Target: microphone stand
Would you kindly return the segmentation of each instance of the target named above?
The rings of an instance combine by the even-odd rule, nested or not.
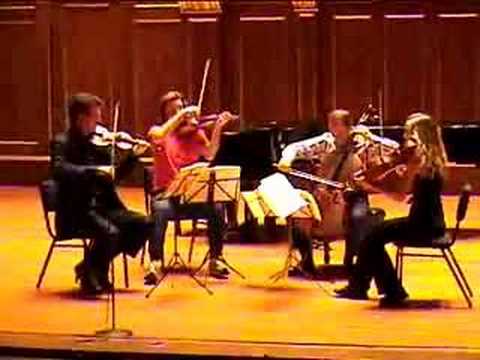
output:
[[[110,302],[111,302],[111,319],[110,327],[96,331],[95,334],[97,337],[112,338],[121,338],[133,336],[133,331],[126,329],[119,329],[116,325],[116,301],[115,278],[115,269],[114,258],[113,256],[110,263],[111,289],[108,299],[107,297],[107,318],[108,318]],[[120,104],[117,101],[114,106],[113,125],[113,133],[111,153],[110,156],[111,160],[112,178],[113,183],[115,180],[115,154],[116,136],[118,129],[119,108]],[[107,219],[109,228],[111,226],[111,222]],[[110,255],[113,251],[110,247]]]

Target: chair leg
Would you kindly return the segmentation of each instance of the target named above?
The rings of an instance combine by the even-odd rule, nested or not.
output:
[[[326,265],[330,264],[331,257],[330,252],[331,249],[328,241],[324,240],[326,241],[323,241],[324,258],[324,262]]]
[[[43,280],[45,274],[55,246],[55,240],[53,240],[50,245],[48,252],[40,273],[39,277],[37,281],[36,288],[39,289]]]
[[[451,260],[448,256],[446,251],[443,249],[441,249],[442,254],[447,263],[447,264],[450,269],[452,274],[453,274],[454,278],[463,294],[469,308],[472,308],[472,302],[466,290],[464,285],[459,277],[453,264]]]
[[[82,239],[83,246],[84,260],[87,256],[87,254],[89,249],[89,245],[86,239]]]
[[[197,220],[193,220],[192,227],[192,233],[189,250],[188,257],[188,263],[190,264],[192,259],[193,251],[194,246],[196,238],[197,222]]]
[[[399,247],[397,247],[396,254],[396,262],[395,266],[397,274],[397,277],[402,285],[403,282],[403,248]]]
[[[397,247],[396,246],[395,263],[395,271],[398,279],[399,278],[400,280],[399,271],[399,248]]]
[[[140,258],[140,262],[141,266],[144,266],[145,262],[146,249],[147,245],[146,242],[145,244],[142,248],[141,256]]]
[[[127,257],[125,253],[122,254],[123,258],[123,262],[124,274],[124,278],[125,288],[129,288],[129,284],[128,267],[128,261]]]
[[[403,284],[404,265],[404,249],[402,248],[401,247],[399,256],[400,264],[400,274],[399,279],[402,284]]]
[[[452,260],[455,267],[456,267],[457,271],[461,278],[470,297],[474,297],[473,292],[467,280],[465,275],[458,262],[453,252],[450,248],[446,249],[446,250],[448,254]]]

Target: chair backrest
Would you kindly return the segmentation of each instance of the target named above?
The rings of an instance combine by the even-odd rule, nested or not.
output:
[[[466,213],[468,209],[469,201],[471,194],[472,189],[470,184],[467,183],[462,186],[461,192],[457,206],[456,217],[457,224],[461,223],[465,218],[466,217]]]
[[[450,246],[456,242],[460,228],[461,222],[465,219],[468,208],[469,202],[470,197],[472,189],[470,184],[466,183],[462,187],[460,195],[457,206],[456,215],[456,224],[454,229],[452,233]]]
[[[42,206],[45,221],[47,229],[51,237],[55,238],[56,236],[50,223],[49,213],[53,213],[57,210],[58,194],[58,183],[52,179],[43,181],[39,186],[39,189]]]
[[[150,213],[150,199],[153,189],[153,167],[151,166],[148,166],[144,167],[144,177],[143,181],[144,193],[145,208],[147,213]]]
[[[39,190],[43,209],[44,213],[55,212],[57,208],[58,186],[57,181],[50,179],[41,182],[39,186]]]

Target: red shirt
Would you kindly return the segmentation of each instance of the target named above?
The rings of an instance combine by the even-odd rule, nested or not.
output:
[[[186,138],[180,138],[173,132],[162,139],[153,141],[154,157],[154,190],[157,191],[166,189],[181,168],[192,164],[198,161],[203,154],[207,151],[208,140],[204,131],[199,129]]]

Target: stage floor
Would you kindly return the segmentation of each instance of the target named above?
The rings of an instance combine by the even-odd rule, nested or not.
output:
[[[225,251],[226,258],[247,276],[245,281],[234,275],[227,281],[210,280],[209,284],[215,295],[209,295],[184,275],[173,275],[148,299],[144,297],[146,289],[143,285],[143,272],[138,258],[129,260],[130,289],[121,289],[118,298],[118,322],[120,327],[132,329],[137,340],[136,347],[144,347],[146,352],[166,352],[165,344],[201,344],[199,352],[222,354],[232,353],[249,355],[262,354],[274,355],[280,351],[283,356],[304,357],[329,354],[334,358],[344,354],[341,349],[370,349],[369,358],[379,349],[420,349],[424,354],[443,349],[454,358],[456,352],[480,356],[480,312],[477,299],[472,310],[468,308],[447,267],[441,260],[406,259],[405,285],[410,294],[408,309],[387,310],[378,308],[375,291],[371,290],[372,300],[366,301],[339,300],[332,297],[332,290],[344,283],[314,282],[290,279],[273,284],[267,278],[282,267],[287,248],[283,243],[254,245],[226,244]],[[83,300],[78,298],[72,268],[81,259],[81,250],[56,250],[40,291],[35,289],[36,280],[50,241],[44,227],[40,204],[35,187],[2,187],[0,191],[0,271],[3,275],[0,299],[0,345],[29,343],[33,334],[45,333],[59,336],[49,338],[50,343],[61,342],[62,336],[74,341],[106,326],[106,302],[102,300]],[[471,235],[461,239],[453,248],[477,296],[480,283],[480,235]],[[373,196],[373,205],[385,208],[390,217],[405,214],[407,207],[380,196]],[[128,205],[141,211],[143,207],[143,192],[139,189],[122,189],[122,195]],[[471,229],[480,228],[479,198],[473,198],[465,227]],[[445,204],[448,224],[453,225],[456,197],[446,197]],[[194,253],[194,262],[198,263],[206,250],[205,239],[200,239]],[[332,262],[339,262],[343,251],[342,242],[335,242]],[[181,244],[181,252],[186,255],[189,241],[185,239]],[[88,341],[77,341],[76,347],[91,346]],[[119,260],[117,283],[123,285]],[[317,263],[321,263],[322,253],[316,252]],[[288,345],[288,350],[277,350]],[[123,349],[123,344],[113,349]]]

